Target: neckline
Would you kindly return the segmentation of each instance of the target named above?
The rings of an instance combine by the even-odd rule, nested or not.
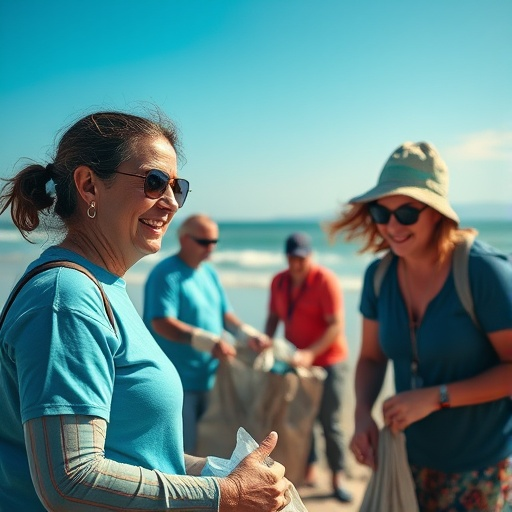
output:
[[[93,272],[102,284],[111,285],[118,285],[122,287],[126,287],[126,282],[124,278],[114,273],[103,267],[92,262],[80,254],[68,248],[57,245],[49,247],[41,254],[40,258],[44,258],[48,261],[58,259],[68,259],[84,266]],[[61,253],[69,255],[68,257],[62,258]]]

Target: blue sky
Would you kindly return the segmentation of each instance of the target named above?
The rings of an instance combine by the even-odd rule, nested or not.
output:
[[[203,211],[220,220],[332,215],[345,200],[372,187],[382,166],[392,150],[405,140],[427,140],[435,144],[447,162],[451,173],[451,200],[455,203],[512,203],[512,4],[511,0],[433,0],[426,2],[387,0],[147,0],[143,2],[112,0],[79,2],[18,0],[0,2],[0,138],[0,176],[11,175],[20,157],[49,162],[57,132],[81,116],[94,110],[117,109],[138,113],[155,104],[175,121],[181,132],[186,159],[179,173],[191,181],[192,192],[185,207],[188,213]]]

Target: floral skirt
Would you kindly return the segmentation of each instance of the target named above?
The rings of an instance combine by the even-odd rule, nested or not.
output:
[[[416,487],[416,491],[420,512],[499,512],[512,511],[512,461],[508,458],[494,466],[480,470],[457,473],[447,473],[411,465],[411,470]]]

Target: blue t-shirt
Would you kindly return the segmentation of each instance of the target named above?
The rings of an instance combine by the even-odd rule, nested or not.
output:
[[[84,274],[72,269],[56,268],[37,275],[24,286],[9,311],[0,333],[0,480],[0,504],[12,504],[12,510],[44,511],[31,483],[23,435],[22,423],[30,419],[47,415],[79,414],[101,417],[108,422],[105,450],[106,458],[171,474],[185,474],[181,412],[183,397],[181,382],[175,368],[153,339],[127,295],[124,280],[93,264],[70,251],[54,247],[48,249],[28,269],[47,261],[63,259],[73,261],[86,267],[101,283],[110,301],[115,316],[117,334],[108,320],[98,287]]]
[[[406,428],[407,449],[410,462],[421,466],[448,472],[466,471],[487,467],[504,459],[512,453],[512,402],[508,397],[483,404],[439,410]],[[446,384],[475,376],[500,363],[499,358],[485,334],[476,327],[465,310],[456,292],[452,270],[438,295],[429,303],[417,333],[417,345],[419,361],[419,371],[424,387]],[[384,354],[393,361],[396,392],[411,390],[411,368],[412,352],[407,310],[398,285],[397,270],[398,259],[394,258],[383,280],[378,299],[375,295],[373,281],[378,260],[373,262],[366,271],[360,308],[363,317],[379,321],[379,341]],[[512,267],[506,257],[487,245],[475,240],[469,255],[469,278],[477,317],[484,332],[492,332],[512,328]]]
[[[189,267],[177,254],[161,261],[149,274],[145,287],[144,310],[143,319],[162,349],[175,365],[181,378],[185,391],[206,391],[213,387],[218,361],[209,354],[197,350],[186,344],[169,340],[158,335],[151,327],[151,321],[156,318],[175,318],[183,322],[203,329],[217,335],[221,335],[224,329],[224,315],[232,309],[215,270],[208,262],[204,262],[196,269]]]

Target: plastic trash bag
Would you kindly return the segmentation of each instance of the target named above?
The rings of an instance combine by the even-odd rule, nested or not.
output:
[[[230,459],[225,459],[217,457],[209,456],[201,474],[203,476],[209,476],[224,477],[229,475],[240,463],[244,458],[260,446],[242,426],[237,430],[236,445]],[[290,501],[288,505],[281,510],[284,512],[308,512],[302,501],[294,485],[292,483],[288,491],[290,495]]]

